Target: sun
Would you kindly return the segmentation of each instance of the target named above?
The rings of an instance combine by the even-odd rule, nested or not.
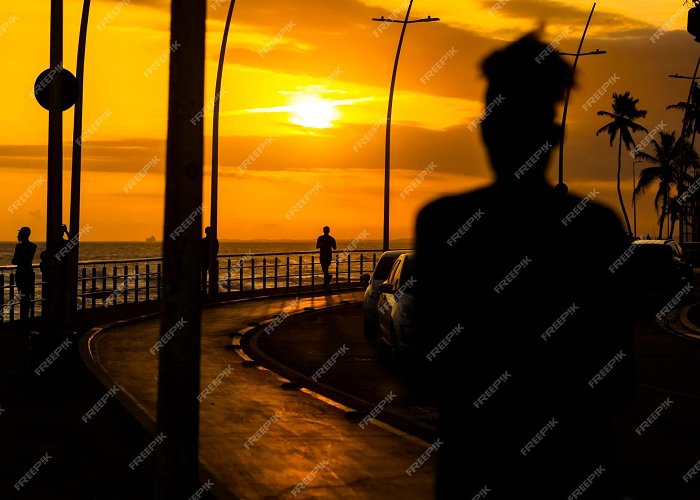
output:
[[[340,112],[338,111],[334,102],[323,98],[317,95],[297,95],[292,98],[291,103],[289,107],[290,115],[289,121],[294,124],[309,128],[323,129],[332,127],[334,121],[340,117]]]

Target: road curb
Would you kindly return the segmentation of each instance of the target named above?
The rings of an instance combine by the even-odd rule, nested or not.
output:
[[[79,343],[80,356],[85,365],[105,388],[109,389],[116,386],[120,389],[114,394],[118,402],[153,436],[157,435],[156,416],[151,414],[135,397],[113,379],[101,361],[98,350],[100,338],[117,328],[135,323],[150,320],[160,316],[160,311],[137,316],[104,324],[93,328],[82,336]],[[272,294],[263,296],[235,299],[218,302],[201,304],[203,309],[224,306],[244,302],[249,302],[288,297],[309,296],[307,295],[322,296],[333,293],[354,292],[354,289],[330,289],[321,293],[308,291],[285,294]],[[225,484],[200,457],[199,461],[200,467],[199,477],[203,484],[208,479],[214,480],[214,486],[209,490],[219,499],[231,500],[239,498],[235,493],[225,486]],[[293,314],[313,312],[303,310]],[[260,324],[267,325],[273,320]]]
[[[688,312],[692,306],[700,306],[700,303],[694,303],[675,310],[670,312],[665,320],[658,323],[666,330],[675,335],[694,341],[700,341],[700,328],[692,323],[688,317]]]
[[[246,360],[251,360],[258,364],[259,369],[268,370],[275,374],[282,381],[287,381],[300,385],[301,391],[347,413],[368,413],[373,409],[376,403],[367,400],[320,382],[313,381],[310,377],[285,364],[264,352],[257,344],[257,338],[270,322],[262,322],[257,326],[240,330],[240,349],[237,349],[238,354]],[[371,423],[400,436],[415,440],[422,446],[430,446],[429,434],[437,433],[437,429],[426,424],[406,419],[406,417],[388,408],[384,412],[410,425],[417,435],[408,432],[391,423],[374,418]],[[305,310],[289,315],[289,317],[318,313],[332,309],[357,305],[359,301],[349,303],[323,307],[311,311]]]

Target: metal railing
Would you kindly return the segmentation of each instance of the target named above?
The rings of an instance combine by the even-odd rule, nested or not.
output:
[[[219,292],[227,299],[267,290],[302,289],[316,290],[323,285],[323,275],[317,251],[302,252],[218,255],[218,271]],[[128,304],[155,302],[161,298],[162,258],[146,258],[105,261],[87,261],[79,263],[77,309],[81,310],[96,309]],[[336,252],[329,270],[332,276],[332,285],[359,284],[361,274],[373,272],[382,250],[356,250],[351,252]],[[15,266],[0,266],[0,323],[19,319],[19,293],[16,285]],[[38,265],[34,265],[35,278],[34,294],[31,298],[30,317],[40,317],[44,298],[44,278]]]

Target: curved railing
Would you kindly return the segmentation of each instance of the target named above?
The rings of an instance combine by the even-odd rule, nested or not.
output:
[[[304,289],[316,290],[323,284],[323,277],[317,251],[303,251],[299,252],[218,255],[219,273],[219,292],[227,299],[267,290]],[[104,308],[120,305],[159,301],[161,294],[162,272],[162,258],[145,258],[103,261],[85,261],[79,263],[77,310]],[[356,250],[335,253],[330,269],[334,286],[359,285],[361,274],[371,273],[383,250]],[[19,318],[19,295],[16,285],[15,266],[0,266],[0,322],[14,321]],[[40,316],[44,297],[42,292],[45,282],[39,267],[35,264],[34,269],[36,278],[30,313],[32,317]]]

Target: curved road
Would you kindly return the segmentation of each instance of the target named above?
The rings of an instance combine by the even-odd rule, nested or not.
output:
[[[700,496],[700,474],[686,483],[682,478],[700,458],[700,341],[674,334],[660,325],[653,317],[660,307],[657,303],[640,306],[635,324],[635,354],[637,370],[637,386],[632,403],[619,418],[619,446],[624,462],[624,474],[627,494],[635,500],[697,500]],[[246,352],[257,361],[288,378],[328,397],[361,411],[360,418],[388,394],[393,393],[396,397],[377,418],[429,441],[434,440],[437,412],[434,407],[412,401],[404,379],[399,372],[386,369],[379,363],[376,348],[368,343],[362,332],[362,310],[360,301],[352,304],[316,312],[308,312],[291,316],[266,334],[265,328],[259,328],[243,342]],[[672,402],[647,429],[638,434],[635,429],[667,399]],[[322,376],[315,381],[311,377],[340,349],[341,353]]]

